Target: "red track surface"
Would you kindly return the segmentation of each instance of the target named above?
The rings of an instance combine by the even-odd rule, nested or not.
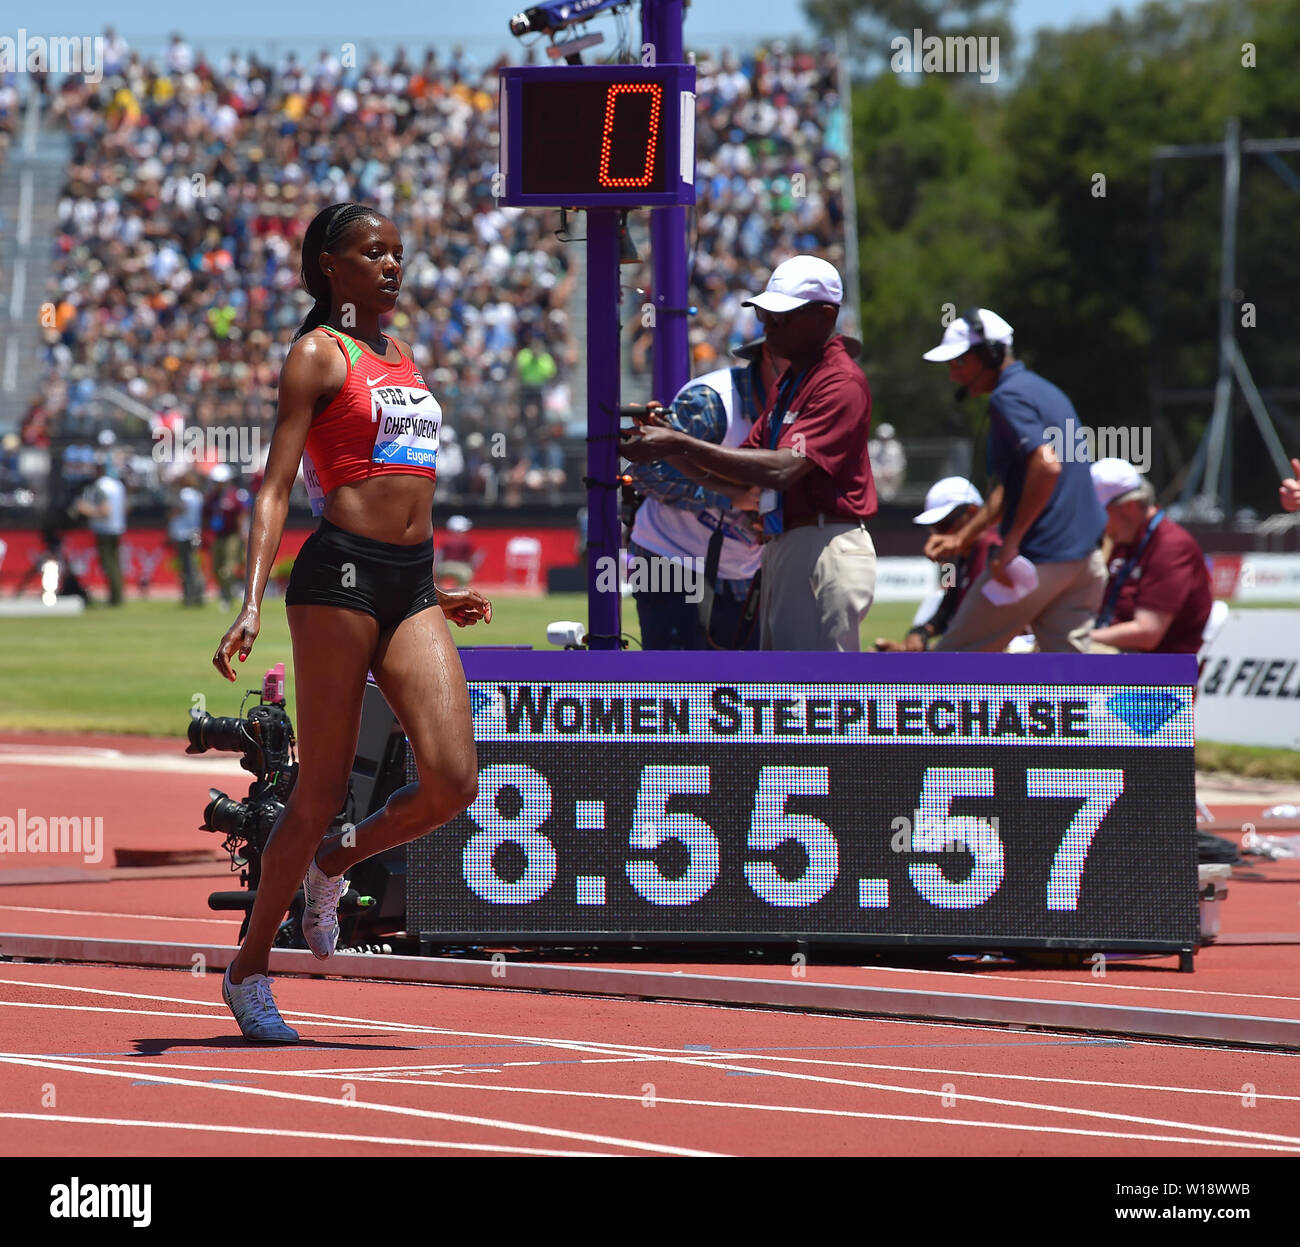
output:
[[[246,1045],[221,1001],[217,976],[128,967],[0,962],[0,1153],[12,1155],[185,1155],[487,1153],[981,1155],[1300,1155],[1300,1055],[1083,1035],[482,989],[467,989],[310,977],[279,979],[276,998],[304,1043],[283,1049]],[[0,812],[103,814],[106,843],[101,863],[88,864],[76,855],[0,861],[1,931],[176,942],[233,943],[238,922],[207,910],[207,893],[231,885],[224,860],[171,875],[111,869],[115,848],[216,846],[194,830],[209,786],[243,789],[238,778],[15,763],[17,748],[71,746],[140,755],[178,754],[176,741],[0,736]],[[1104,979],[1080,970],[980,967],[939,970],[808,966],[808,980],[1300,1019],[1300,949],[1281,942],[1297,932],[1300,862],[1237,868],[1224,909],[1223,942],[1198,954],[1195,975],[1178,975],[1170,958],[1110,964]],[[735,976],[790,976],[778,966],[659,967]],[[1219,818],[1255,817],[1259,807],[1216,808]]]

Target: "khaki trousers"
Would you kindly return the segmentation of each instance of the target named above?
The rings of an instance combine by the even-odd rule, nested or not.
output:
[[[770,650],[817,650],[860,651],[860,625],[873,603],[876,577],[876,554],[869,533],[858,524],[835,522],[819,527],[811,524],[787,531],[763,546],[760,588],[761,649]]]
[[[1090,633],[1107,584],[1107,569],[1100,550],[1094,550],[1088,557],[1073,561],[1036,564],[1039,581],[1035,590],[1017,602],[1002,606],[994,605],[981,592],[990,575],[986,569],[968,590],[949,627],[931,649],[947,651],[1003,651],[1013,637],[1032,630],[1041,652],[1090,652]]]

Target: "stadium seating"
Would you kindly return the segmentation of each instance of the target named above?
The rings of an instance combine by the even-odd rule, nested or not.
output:
[[[579,256],[554,237],[554,213],[497,208],[491,191],[496,162],[496,66],[474,72],[427,49],[420,58],[370,56],[350,69],[325,52],[309,67],[290,55],[274,65],[253,54],[212,62],[177,38],[160,58],[143,57],[120,41],[102,82],[66,78],[52,90],[52,119],[69,137],[71,152],[56,228],[55,327],[47,331],[40,385],[21,428],[24,444],[46,446],[56,429],[91,442],[106,412],[99,400],[107,386],[157,415],[182,413],[188,426],[258,426],[266,446],[274,414],[279,367],[310,301],[297,279],[297,247],[310,216],[326,203],[350,198],[376,204],[399,224],[408,258],[395,333],[408,339],[462,446],[492,445],[506,452],[447,481],[450,499],[499,506],[548,503],[569,509],[582,494],[582,413],[567,409],[573,378],[584,362],[570,308]],[[751,310],[739,306],[784,255],[809,250],[843,264],[834,56],[777,45],[743,57],[699,55],[699,204],[695,215],[691,300],[701,308],[690,329],[695,373],[758,331]],[[553,357],[557,370],[543,397],[520,387],[517,345],[526,338]],[[632,341],[633,367],[647,367],[649,339],[643,332]],[[553,424],[568,429],[561,456]],[[555,489],[556,465],[561,465],[565,489]]]

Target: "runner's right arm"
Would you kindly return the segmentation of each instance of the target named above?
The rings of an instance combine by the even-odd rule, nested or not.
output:
[[[212,662],[219,672],[232,683],[237,678],[229,663],[237,650],[245,660],[260,630],[260,604],[283,534],[291,491],[299,470],[312,417],[343,386],[347,372],[340,352],[324,335],[308,334],[292,346],[280,375],[278,406],[264,478],[254,503],[247,555],[246,593],[241,613],[224,637]]]

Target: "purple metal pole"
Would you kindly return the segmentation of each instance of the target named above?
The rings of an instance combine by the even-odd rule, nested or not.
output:
[[[588,574],[589,649],[619,649],[621,629],[621,597],[619,591],[621,537],[618,492],[613,486],[619,467],[618,443],[620,392],[619,287],[618,209],[588,209],[586,213],[587,239],[587,318],[588,448]],[[603,592],[598,586],[599,581],[608,586]]]
[[[653,397],[667,404],[691,376],[688,356],[686,214],[684,206],[652,209],[650,227],[652,255],[653,306],[656,314],[652,369]],[[684,0],[642,0],[642,30],[644,43],[650,45],[655,64],[683,64]]]

